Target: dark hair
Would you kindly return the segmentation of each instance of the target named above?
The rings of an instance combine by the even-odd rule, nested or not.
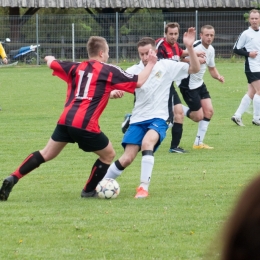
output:
[[[168,28],[178,28],[178,33],[180,30],[180,25],[176,22],[170,22],[172,23],[167,23],[165,27],[165,30],[164,31],[166,35],[168,31]]]
[[[205,25],[201,27],[201,33],[203,33],[203,30],[206,29],[211,29],[215,30],[213,26],[211,25]]]
[[[144,37],[137,43],[137,47],[138,49],[141,45],[142,47],[147,45],[150,44],[151,44],[151,46],[155,48],[156,46],[155,40],[153,38],[149,37]]]
[[[101,50],[105,51],[106,49],[107,42],[105,38],[97,36],[91,36],[88,41],[87,44],[87,50],[88,56],[89,58],[97,56],[100,50]]]
[[[223,233],[224,235],[222,239],[223,245],[221,260],[256,260],[260,259],[260,176],[258,176],[246,187],[239,198],[235,208],[232,213],[224,228],[225,228]]]

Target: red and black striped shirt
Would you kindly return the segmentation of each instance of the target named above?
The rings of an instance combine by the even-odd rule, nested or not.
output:
[[[180,58],[183,53],[183,49],[180,47],[179,43],[176,42],[173,46],[168,43],[165,38],[160,38],[156,40],[157,48],[157,57],[161,59],[172,59],[178,61],[180,61]]]
[[[51,64],[51,69],[53,69],[53,75],[57,76],[67,82],[67,95],[64,109],[59,119],[58,124],[60,124],[82,129],[92,132],[99,133],[100,129],[98,120],[106,106],[108,102],[111,91],[116,89],[132,93],[134,93],[137,84],[138,76],[129,74],[124,71],[119,67],[100,62],[94,60],[86,61],[80,63],[54,60]]]

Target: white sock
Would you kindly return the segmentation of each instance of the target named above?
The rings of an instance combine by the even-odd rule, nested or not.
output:
[[[187,112],[189,109],[189,107],[182,105],[183,111],[184,111],[184,115],[187,116]]]
[[[197,145],[201,145],[199,144],[203,143],[204,138],[208,128],[208,126],[210,122],[211,121],[200,120],[198,126],[198,130],[196,138],[194,144]]]
[[[143,187],[144,190],[148,191],[149,186],[151,177],[154,164],[154,156],[150,155],[144,155],[143,157],[142,155],[141,168],[141,177],[140,179],[141,183],[139,187]]]
[[[248,108],[249,107],[252,100],[248,95],[249,94],[245,94],[241,101],[239,106],[237,110],[234,115],[240,118],[241,118],[243,114]]]
[[[257,94],[255,94],[253,98],[253,119],[259,121],[260,121],[260,96]]]
[[[121,175],[123,171],[124,170],[119,170],[115,164],[114,161],[109,167],[105,176],[103,177],[106,178],[110,178],[115,179]]]

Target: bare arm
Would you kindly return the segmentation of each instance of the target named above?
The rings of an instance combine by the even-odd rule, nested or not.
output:
[[[137,88],[141,87],[145,82],[148,78],[153,68],[157,61],[157,57],[155,51],[150,49],[148,56],[148,62],[144,69],[143,69],[141,73],[139,73],[138,77]]]
[[[224,76],[221,76],[216,68],[217,67],[208,67],[209,71],[209,72],[213,78],[218,80],[219,82],[224,83],[225,81]]]
[[[190,27],[192,28],[188,28],[188,31],[184,33],[183,40],[183,42],[185,45],[189,55],[190,65],[188,72],[190,74],[196,73],[199,72],[200,68],[200,64],[199,60],[195,51],[194,52],[193,44],[195,40],[195,35],[196,31],[194,27]]]
[[[47,56],[43,59],[47,62],[47,65],[49,68],[53,60],[55,60],[55,57],[53,56]]]

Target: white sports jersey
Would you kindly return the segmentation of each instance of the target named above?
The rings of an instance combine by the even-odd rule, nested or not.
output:
[[[206,56],[206,64],[200,64],[200,70],[198,73],[189,75],[189,78],[182,81],[178,81],[176,82],[177,86],[180,86],[181,85],[185,87],[189,87],[189,89],[195,89],[199,87],[203,84],[203,77],[206,71],[207,67],[215,67],[215,50],[212,45],[209,45],[208,49],[205,48],[202,44],[201,40],[198,40],[194,42],[193,46],[196,52],[197,51],[201,51],[205,52]]]
[[[173,81],[180,80],[187,77],[188,75],[189,64],[182,62],[178,62],[168,59],[163,59],[158,61],[157,61],[150,75],[147,80],[142,86],[141,88],[136,88],[135,93],[135,102],[134,107],[130,121],[130,124],[152,119],[155,118],[160,118],[164,120],[167,120],[169,116],[168,107],[168,103],[170,88]],[[138,74],[145,68],[141,60],[140,63],[132,66],[126,70],[129,73],[134,74]]]
[[[245,67],[245,71],[248,72],[260,72],[260,30],[256,31],[249,27],[248,29],[242,32],[235,44],[233,49],[243,49],[248,52],[253,51],[258,51],[258,55],[254,58],[246,57]]]

